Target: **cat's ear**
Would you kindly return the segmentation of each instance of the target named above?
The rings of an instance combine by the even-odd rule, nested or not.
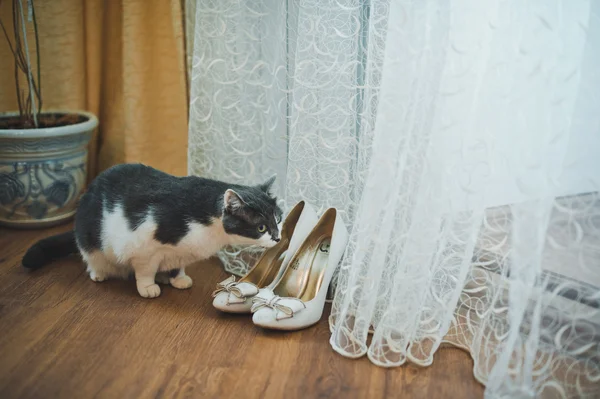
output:
[[[233,190],[227,189],[224,195],[224,203],[225,209],[233,212],[242,208],[245,204],[244,200],[242,199],[240,195]]]
[[[273,176],[263,183],[258,186],[262,191],[268,194],[270,194],[270,191],[276,179],[277,175],[273,175]]]

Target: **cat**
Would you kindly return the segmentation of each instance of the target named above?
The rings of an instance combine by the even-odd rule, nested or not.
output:
[[[229,245],[256,245],[268,248],[280,241],[282,212],[275,197],[270,193],[275,177],[257,186],[236,185],[194,176],[176,177],[142,164],[123,164],[112,167],[99,175],[81,198],[76,212],[74,230],[43,239],[32,246],[26,253],[22,261],[23,267],[37,269],[55,260],[79,252],[87,266],[87,271],[93,281],[100,282],[112,277],[125,278],[134,273],[138,294],[145,298],[154,298],[160,295],[160,287],[156,284],[157,272],[168,274],[169,282],[174,288],[185,289],[192,285],[192,280],[185,272],[186,266],[214,255],[223,247]]]

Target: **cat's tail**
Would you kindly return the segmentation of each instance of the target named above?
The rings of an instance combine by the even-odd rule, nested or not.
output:
[[[70,231],[68,232],[49,237],[41,240],[36,243],[27,251],[22,260],[22,265],[26,268],[36,270],[56,260],[78,252],[78,248],[76,243],[74,231]]]

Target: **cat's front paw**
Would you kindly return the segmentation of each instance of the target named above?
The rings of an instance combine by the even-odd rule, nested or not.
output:
[[[154,298],[158,297],[161,293],[161,289],[160,288],[157,284],[153,284],[145,286],[146,285],[137,284],[137,288],[138,292],[142,297],[147,298]]]
[[[97,271],[92,270],[89,274],[91,280],[95,282],[102,282],[106,280],[107,280],[107,276],[106,276],[101,273],[95,272]]]
[[[178,289],[186,289],[191,287],[193,283],[192,279],[188,276],[186,275],[182,275],[184,276],[179,276],[170,279],[170,284],[174,287]]]

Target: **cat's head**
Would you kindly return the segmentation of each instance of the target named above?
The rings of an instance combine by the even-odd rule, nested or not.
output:
[[[269,192],[276,178],[272,177],[264,183],[257,186],[234,186],[226,191],[223,198],[224,203],[222,221],[225,232],[232,237],[232,244],[241,245],[258,245],[264,247],[272,247],[280,241],[280,225],[283,212],[277,204],[277,199]]]

